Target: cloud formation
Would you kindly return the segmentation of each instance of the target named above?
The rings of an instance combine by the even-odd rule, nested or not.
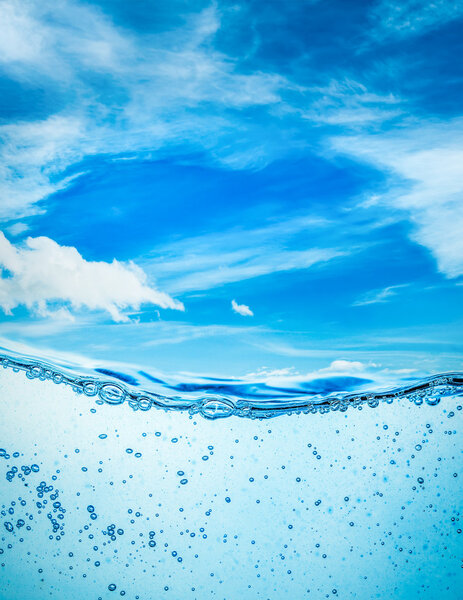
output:
[[[133,31],[118,26],[97,7],[69,0],[57,4],[5,1],[0,4],[0,71],[10,79],[34,91],[45,90],[49,101],[42,103],[45,115],[35,116],[30,105],[26,118],[0,125],[0,177],[0,219],[19,218],[38,213],[37,203],[49,195],[66,187],[79,173],[67,174],[66,170],[76,165],[86,156],[157,152],[169,145],[181,143],[208,151],[213,159],[232,168],[255,166],[271,151],[272,142],[248,152],[254,125],[239,118],[240,111],[254,107],[271,107],[281,102],[281,90],[290,85],[280,74],[257,71],[246,73],[239,72],[233,59],[216,50],[212,41],[220,26],[220,13],[214,5],[185,19],[184,26],[154,34],[139,36]],[[240,137],[235,135],[238,122],[241,130]]]
[[[447,121],[434,123],[412,121],[409,126],[387,132],[367,133],[356,136],[335,137],[332,141],[333,148],[339,151],[374,165],[389,177],[389,189],[378,197],[377,203],[393,209],[398,216],[409,219],[412,225],[410,236],[414,241],[430,250],[436,260],[438,269],[450,279],[463,275],[463,186],[463,149],[461,143],[463,136],[463,118],[455,118]]]
[[[209,160],[231,169],[258,168],[296,149],[316,149],[313,142],[334,127],[343,133],[360,132],[358,139],[347,136],[331,147],[340,152],[347,151],[353,158],[373,162],[404,179],[416,181],[414,199],[391,200],[394,210],[400,203],[415,226],[413,239],[433,251],[441,271],[452,277],[461,274],[461,238],[458,234],[462,205],[445,192],[460,178],[461,151],[455,141],[460,133],[452,123],[445,125],[455,142],[451,147],[445,137],[435,145],[426,142],[421,152],[412,141],[423,133],[416,124],[405,121],[410,108],[399,93],[376,89],[371,77],[360,82],[357,72],[327,71],[325,76],[305,67],[303,80],[297,69],[279,73],[278,64],[242,65],[239,53],[232,57],[217,47],[217,36],[223,32],[228,11],[216,3],[197,13],[188,13],[178,27],[142,34],[134,29],[118,25],[102,8],[75,0],[65,0],[57,4],[4,0],[0,5],[0,69],[3,76],[22,88],[22,96],[32,93],[27,113],[0,125],[0,220],[18,219],[45,211],[41,200],[70,185],[85,169],[79,166],[87,156],[161,157],[170,148],[207,153]],[[463,3],[440,0],[427,5],[415,0],[400,2],[383,0],[374,4],[368,17],[374,20],[374,44],[384,43],[387,36],[424,32],[463,16]],[[401,126],[388,137],[381,137],[381,128],[396,118]],[[33,94],[45,91],[44,101],[36,104]],[[426,199],[430,192],[437,201],[435,210]],[[436,174],[435,163],[445,164],[445,168]],[[422,192],[425,199],[423,208],[416,200]],[[40,114],[33,113],[35,104],[43,109]],[[435,193],[443,188],[443,197]]]
[[[146,273],[133,263],[123,264],[115,260],[111,263],[91,261],[86,261],[75,248],[62,246],[47,237],[28,238],[24,246],[18,247],[9,242],[2,232],[0,232],[0,308],[8,315],[17,307],[23,305],[42,316],[52,315],[73,317],[69,310],[76,311],[83,309],[108,311],[114,321],[128,321],[125,309],[138,310],[142,304],[150,304],[164,308],[183,310],[183,305],[166,294],[148,285]]]
[[[242,316],[254,316],[254,314],[251,309],[247,305],[243,304],[239,304],[233,299],[231,302],[232,310],[236,313]]]

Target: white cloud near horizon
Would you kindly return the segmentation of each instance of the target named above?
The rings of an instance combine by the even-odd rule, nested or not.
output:
[[[301,373],[292,367],[277,369],[270,369],[264,366],[258,370],[245,375],[243,379],[252,380],[259,380],[264,381],[270,384],[275,384],[293,381],[293,382],[302,381],[328,376],[349,376],[361,374],[373,369],[377,369],[381,366],[374,363],[368,362],[353,361],[342,359],[336,359],[331,361],[327,367],[322,367],[313,371]]]
[[[231,302],[232,310],[236,313],[242,316],[254,316],[254,314],[250,307],[244,304],[238,304],[234,298]]]
[[[106,311],[115,322],[128,321],[125,309],[138,310],[142,304],[150,304],[164,308],[183,310],[183,304],[173,299],[169,295],[150,286],[143,270],[132,262],[124,264],[114,259],[112,263],[91,261],[86,261],[75,248],[62,246],[47,237],[27,238],[24,245],[13,245],[0,231],[0,308],[7,314],[11,314],[12,310],[21,305],[41,316],[56,316],[61,319],[67,317],[72,319],[73,312],[84,309]]]

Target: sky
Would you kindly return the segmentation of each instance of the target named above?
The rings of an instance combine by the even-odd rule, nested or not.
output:
[[[1,0],[0,9],[0,346],[104,361],[148,365],[166,372],[229,375],[320,372],[335,368],[409,374],[463,369],[463,130],[462,1],[325,0],[220,2],[173,0],[58,1]]]

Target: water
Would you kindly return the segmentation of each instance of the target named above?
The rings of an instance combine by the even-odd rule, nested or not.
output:
[[[142,370],[92,369],[46,361],[4,352],[0,377],[2,416],[0,427],[1,552],[0,591],[1,599],[150,598],[193,599],[367,598],[463,598],[462,471],[462,373],[444,374],[418,381],[393,379],[382,381],[330,378],[279,385],[246,380],[218,381],[207,378],[174,381]]]

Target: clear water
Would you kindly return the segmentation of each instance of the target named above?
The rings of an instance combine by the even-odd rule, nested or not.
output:
[[[382,389],[378,382],[333,379],[275,388],[258,382],[214,381],[167,382],[148,373],[92,370],[48,363],[10,353],[2,355],[0,382],[2,413],[0,428],[1,553],[0,598],[11,600],[59,598],[201,599],[398,598],[463,599],[462,470],[462,374],[443,374],[423,381],[391,381]]]

